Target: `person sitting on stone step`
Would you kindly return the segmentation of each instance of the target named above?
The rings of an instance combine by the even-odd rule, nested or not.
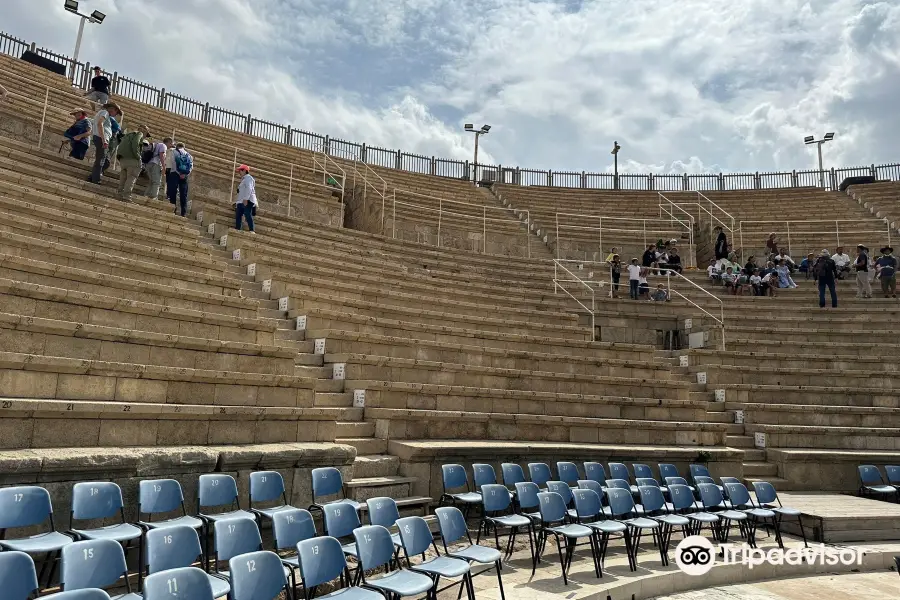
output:
[[[851,273],[852,259],[844,251],[843,246],[837,246],[834,253],[830,258],[835,262],[838,273],[838,279],[843,279]]]

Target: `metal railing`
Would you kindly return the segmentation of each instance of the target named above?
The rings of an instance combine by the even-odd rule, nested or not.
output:
[[[841,236],[853,238],[849,242],[855,246],[860,241],[860,237],[870,235],[883,235],[887,245],[891,244],[892,231],[888,218],[880,219],[872,219],[868,222],[882,221],[883,228],[875,229],[857,220],[838,219],[791,221],[762,220],[742,221],[738,222],[738,235],[743,263],[746,252],[746,244],[760,243],[766,247],[766,241],[771,233],[786,236],[788,254],[793,257],[793,236],[819,236],[813,248],[805,248],[807,252],[811,250],[817,255],[822,246],[833,246],[843,246]],[[868,242],[877,241],[869,239]],[[760,225],[759,229],[753,228]]]
[[[667,236],[671,233],[674,222],[682,229],[682,235],[687,234],[688,244],[691,250],[689,254],[689,263],[685,266],[695,266],[694,245],[693,218],[688,214],[688,220],[682,220],[673,216],[669,219],[633,218],[557,212],[555,218],[556,237],[555,241],[556,251],[556,259],[561,259],[560,250],[564,230],[572,230],[586,232],[597,232],[597,245],[603,251],[603,232],[641,235],[645,249],[651,243],[656,243],[660,234]],[[583,223],[595,221],[598,225],[569,224],[560,222],[560,217],[575,217],[578,223]],[[640,223],[639,227],[629,226],[633,223]],[[660,226],[654,228],[655,223]],[[647,229],[650,223],[652,228]]]
[[[701,192],[697,190],[698,202],[702,207],[704,200],[709,206],[707,211],[711,218],[715,219],[722,227],[728,231],[733,233],[735,226],[735,218],[724,209],[710,199]],[[714,214],[714,210],[718,210],[720,214],[725,220]]]
[[[666,284],[669,299],[672,299],[673,295],[680,298],[717,323],[721,330],[721,348],[724,352],[726,348],[725,336],[725,324],[724,301],[720,298],[679,273],[671,270],[665,270]],[[672,280],[674,276],[676,282],[684,282],[693,288],[714,299],[719,306],[719,315],[718,317],[695,301],[690,299],[682,293],[672,288]]]
[[[471,180],[475,173],[492,173],[498,183],[612,190],[616,189],[662,191],[720,191],[750,189],[818,187],[821,174],[817,169],[785,172],[678,174],[619,174],[618,181],[612,173],[575,172],[568,170],[557,171],[485,164],[426,156],[341,140],[297,129],[287,124],[277,126],[285,131],[285,144],[315,151],[314,144],[324,141],[326,154],[331,154],[338,146],[355,151],[360,162],[417,173],[459,179]],[[204,107],[200,121],[253,135],[253,117],[178,95],[179,100]],[[826,189],[836,190],[844,177],[870,174],[879,180],[900,180],[900,163],[833,169],[825,172]],[[114,93],[167,110],[169,93],[163,88],[125,78]],[[63,64],[73,65],[72,59],[0,32],[0,53],[18,57],[25,50],[52,57]],[[85,89],[89,84],[89,63],[77,63],[76,70],[83,75],[69,76],[75,86]],[[195,118],[196,112],[185,115],[174,107],[179,115]],[[112,72],[114,84],[118,76]]]
[[[589,314],[590,322],[591,341],[596,340],[596,327],[595,323],[596,299],[594,288],[564,265],[564,261],[558,259],[554,259],[554,274],[553,281],[555,295],[560,289]],[[586,289],[590,297],[590,306],[586,305],[583,301],[570,292],[563,283],[576,283],[579,288]],[[572,278],[573,279],[560,279],[560,270]]]

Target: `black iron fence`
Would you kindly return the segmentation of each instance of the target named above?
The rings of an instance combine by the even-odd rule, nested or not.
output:
[[[682,191],[711,191],[818,186],[836,190],[845,177],[870,175],[880,180],[900,180],[900,164],[873,165],[833,169],[822,172],[815,170],[781,172],[682,174],[623,174],[538,170],[440,158],[377,147],[318,134],[263,120],[166,91],[109,71],[113,94],[168,110],[181,116],[299,148],[323,152],[336,157],[359,161],[372,165],[449,178],[503,183],[512,185],[613,190]],[[75,88],[87,89],[90,79],[90,62],[75,62],[70,58],[0,32],[0,53],[16,57],[28,50],[65,65]]]

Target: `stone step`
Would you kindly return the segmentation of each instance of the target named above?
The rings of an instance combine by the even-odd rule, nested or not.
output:
[[[332,393],[324,392],[317,392],[315,395],[315,406],[326,407],[352,407],[353,403],[353,392],[336,392]],[[349,436],[352,437],[367,437],[365,436]]]
[[[772,477],[777,476],[778,472],[777,465],[773,463],[761,462],[744,462],[743,467],[744,475],[747,477]]]
[[[278,327],[275,331],[275,339],[279,342],[297,342],[301,344],[298,348],[303,348],[305,352],[313,352],[314,348],[314,340],[308,340],[307,342],[305,331],[286,328],[281,328],[281,321],[278,321]]]
[[[300,351],[295,358],[295,364],[298,366],[322,367],[324,361],[323,360],[324,356],[320,354],[316,354],[312,352],[304,352]],[[307,344],[311,345],[315,343],[311,341],[309,342],[302,342],[302,344]],[[279,345],[285,345],[281,340],[279,340]]]
[[[743,459],[745,462],[757,462],[761,463],[766,461],[766,451],[763,449],[751,449],[747,448],[743,450]]]
[[[399,457],[390,455],[383,454],[369,455],[362,454],[357,456],[353,464],[354,477],[380,477],[396,475],[398,472],[400,464]],[[342,438],[339,434],[337,437]]]
[[[386,452],[387,444],[387,440],[368,437],[366,438],[336,438],[334,443],[349,445],[356,448],[358,455],[369,455],[382,454]]]
[[[755,448],[754,438],[752,436],[738,435],[725,435],[725,445],[734,448],[744,448],[751,449]]]
[[[411,489],[412,484],[416,482],[416,478],[395,475],[377,477],[355,478],[345,484],[349,497],[360,502],[377,497],[390,497],[395,498],[408,497]]]
[[[328,392],[335,393],[344,391],[344,380],[339,380],[319,378],[315,380],[315,392]]]
[[[708,411],[706,421],[710,422],[723,423],[733,423],[733,417],[730,413],[719,411],[721,412]]]
[[[310,366],[303,364],[299,365],[295,365],[294,371],[296,375],[306,377],[312,377],[320,379],[326,379],[331,380],[333,369],[331,366]]]
[[[375,432],[375,424],[370,422],[336,422],[336,437],[354,437],[358,438],[373,437]]]
[[[270,293],[260,290],[244,288],[242,287],[241,291],[242,297],[247,298],[251,298],[266,301],[270,300]]]
[[[789,480],[781,478],[775,477],[747,476],[743,480],[748,489],[752,491],[753,487],[752,486],[753,482],[765,481],[773,485],[778,492],[789,491],[801,488],[795,485]]]

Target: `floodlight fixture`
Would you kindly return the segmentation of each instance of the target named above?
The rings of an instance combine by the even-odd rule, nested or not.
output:
[[[833,132],[828,132],[824,137],[824,141],[831,141],[834,139],[835,135]]]
[[[816,144],[818,151],[819,168],[820,178],[820,186],[825,190],[825,173],[823,165],[823,159],[822,148],[823,144],[834,140],[835,134],[834,132],[827,132],[821,140],[816,140],[814,136],[808,136],[804,138],[804,143],[807,145]]]
[[[106,16],[105,14],[97,10],[92,12],[90,17],[91,21],[99,24],[103,22]]]
[[[468,123],[464,125],[464,129],[467,131],[473,131],[474,129],[474,125],[470,123]]]
[[[621,148],[617,141],[614,141],[614,146],[612,151],[611,152],[612,155],[617,155]]]
[[[464,126],[465,131],[475,134],[474,159],[473,164],[475,172],[477,173],[478,158],[479,140],[480,136],[489,133],[491,126],[486,124],[483,125],[477,130],[472,123],[466,123]],[[476,175],[475,180],[477,185],[477,177]]]
[[[481,129],[482,133],[486,134],[487,133],[490,131],[491,127],[490,125],[484,124]]]
[[[808,136],[804,138],[804,143],[806,144],[810,144],[815,142],[815,137],[813,136]]]
[[[79,2],[76,0],[65,0],[64,5],[65,10],[74,13],[78,13]]]

